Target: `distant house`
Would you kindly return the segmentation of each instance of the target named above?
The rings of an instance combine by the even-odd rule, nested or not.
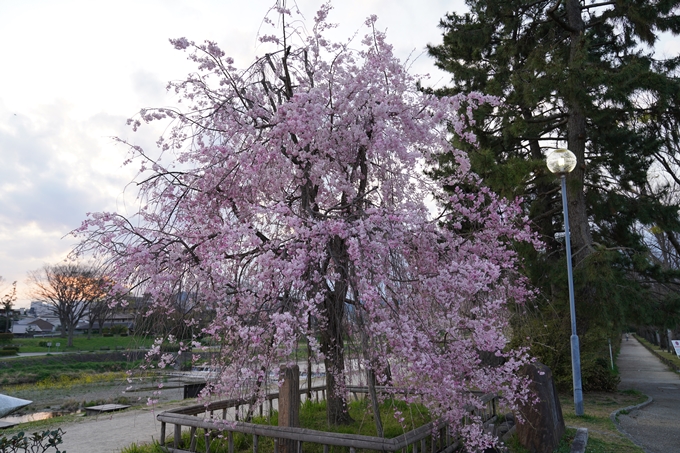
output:
[[[126,327],[131,332],[134,328],[136,313],[115,313],[108,316],[105,322],[102,324],[102,328],[111,328],[119,326]],[[87,317],[77,325],[75,329],[76,332],[86,332],[90,326],[89,325],[89,320]],[[99,329],[99,323],[95,322],[92,327],[94,329]]]
[[[14,322],[11,329],[13,334],[19,336],[30,336],[40,334],[53,333],[59,325],[41,318],[25,318]]]
[[[40,301],[32,301],[30,305],[29,313],[37,317],[47,317],[54,316],[55,314],[54,306],[50,304]]]

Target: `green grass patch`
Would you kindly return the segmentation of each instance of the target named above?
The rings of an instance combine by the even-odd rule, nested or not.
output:
[[[567,426],[574,427],[583,427],[588,429],[588,441],[586,453],[644,453],[642,449],[633,444],[629,439],[618,431],[610,418],[611,413],[618,409],[642,403],[647,400],[647,396],[637,391],[630,390],[626,391],[608,393],[604,392],[592,392],[584,393],[584,415],[579,417],[574,414],[573,396],[569,395],[560,395],[564,419]]]
[[[571,444],[573,441],[576,433],[576,429],[571,428],[567,428],[562,438],[558,447],[553,453],[571,453]],[[528,450],[520,445],[516,435],[513,435],[506,444],[509,453],[530,453]]]
[[[162,447],[161,447],[157,440],[150,444],[143,444],[139,445],[134,443],[129,446],[122,449],[120,453],[164,453],[167,451]],[[203,440],[203,446],[205,443]],[[205,451],[204,449],[201,451]]]
[[[58,384],[64,380],[73,381],[81,378],[93,380],[106,373],[122,373],[139,365],[141,360],[132,360],[122,352],[113,352],[109,353],[98,353],[51,355],[31,357],[22,357],[0,360],[0,387],[42,383],[46,385],[53,383]]]
[[[130,336],[121,336],[119,335],[107,337],[100,335],[94,335],[89,339],[84,335],[79,335],[74,337],[72,347],[66,347],[67,339],[59,337],[16,338],[11,343],[20,347],[19,351],[23,353],[32,352],[68,352],[91,351],[97,351],[104,347],[109,347],[111,351],[117,348],[129,349],[148,348],[153,344],[153,338]],[[43,345],[47,342],[51,342],[52,346],[49,348]],[[60,347],[56,348],[56,343],[60,343]]]
[[[353,420],[349,425],[335,426],[328,426],[326,419],[326,402],[322,401],[317,403],[310,401],[303,403],[300,410],[300,423],[303,428],[340,433],[372,436],[376,435],[374,420],[367,399],[349,403],[349,413]],[[416,404],[409,404],[399,401],[390,399],[381,404],[380,410],[386,438],[393,438],[429,422],[430,418],[424,407]],[[157,442],[143,445],[133,444],[123,449],[120,453],[159,453],[165,450]],[[248,452],[253,451],[253,436],[238,433],[233,434],[235,452]],[[228,443],[226,435],[212,439],[210,453],[228,453]],[[259,438],[258,449],[260,453],[270,453],[274,451],[273,438]],[[255,417],[252,422],[262,424],[278,425],[278,413],[274,412],[271,417]],[[323,453],[323,446],[319,444],[305,443],[303,448],[306,453]],[[203,430],[197,429],[197,446],[196,451],[205,451],[205,436]],[[183,433],[182,440],[182,448],[188,449],[190,440],[188,431]],[[342,448],[330,447],[330,453],[347,453]],[[400,416],[394,415],[400,412]],[[401,417],[404,421],[400,422]]]
[[[301,406],[300,415],[300,422],[303,427],[316,430],[350,434],[357,434],[371,436],[376,436],[374,415],[370,409],[369,399],[363,399],[358,401],[354,401],[349,404],[349,413],[354,422],[347,425],[337,426],[329,426],[326,417],[326,401],[317,402],[307,401]],[[431,421],[427,411],[423,406],[415,404],[409,404],[393,399],[389,399],[382,403],[380,409],[385,438],[393,438]],[[272,425],[279,424],[276,412],[272,417]],[[396,412],[402,413],[399,417],[395,416]],[[399,418],[404,418],[403,423],[399,422]]]

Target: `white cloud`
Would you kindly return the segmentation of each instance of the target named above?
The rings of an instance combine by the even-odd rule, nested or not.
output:
[[[167,81],[180,79],[194,69],[184,54],[173,49],[167,39],[184,36],[195,41],[214,40],[243,68],[264,50],[255,40],[263,25],[262,19],[275,0],[120,0],[114,1],[68,0],[5,0],[0,3],[0,56],[3,66],[0,76],[0,243],[0,274],[7,281],[19,280],[20,303],[27,304],[29,297],[24,281],[27,271],[64,259],[73,244],[72,238],[64,236],[84,219],[86,212],[124,209],[126,203],[134,202],[134,189],[126,186],[134,177],[134,168],[121,167],[128,152],[123,145],[115,144],[111,137],[117,136],[147,147],[152,146],[162,128],[146,127],[133,134],[124,122],[141,108],[171,104],[174,100],[164,92]],[[330,19],[340,24],[335,39],[344,39],[358,31],[359,37],[366,33],[362,23],[371,13],[379,16],[378,26],[388,31],[388,39],[401,59],[422,54],[426,44],[440,41],[439,19],[450,9],[462,10],[464,1],[336,0]],[[299,0],[297,4],[309,22],[313,17],[321,0]],[[434,72],[433,63],[422,55],[412,69],[417,73]]]

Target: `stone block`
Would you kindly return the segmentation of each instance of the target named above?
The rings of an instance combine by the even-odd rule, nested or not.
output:
[[[521,423],[517,422],[516,429],[518,439],[521,445],[532,453],[552,453],[557,447],[565,431],[565,426],[560,404],[550,368],[539,363],[523,367],[521,374],[530,378],[529,388],[539,401],[534,405],[528,405],[521,408],[520,412],[523,419]]]

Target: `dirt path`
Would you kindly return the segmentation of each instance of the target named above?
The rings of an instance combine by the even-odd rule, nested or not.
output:
[[[633,389],[641,391],[655,400],[651,404],[643,408],[632,411],[626,415],[619,415],[620,426],[630,437],[648,453],[680,453],[680,376],[670,370],[658,359],[635,339],[631,337],[627,342],[624,338],[617,362],[621,376],[620,390]]]

